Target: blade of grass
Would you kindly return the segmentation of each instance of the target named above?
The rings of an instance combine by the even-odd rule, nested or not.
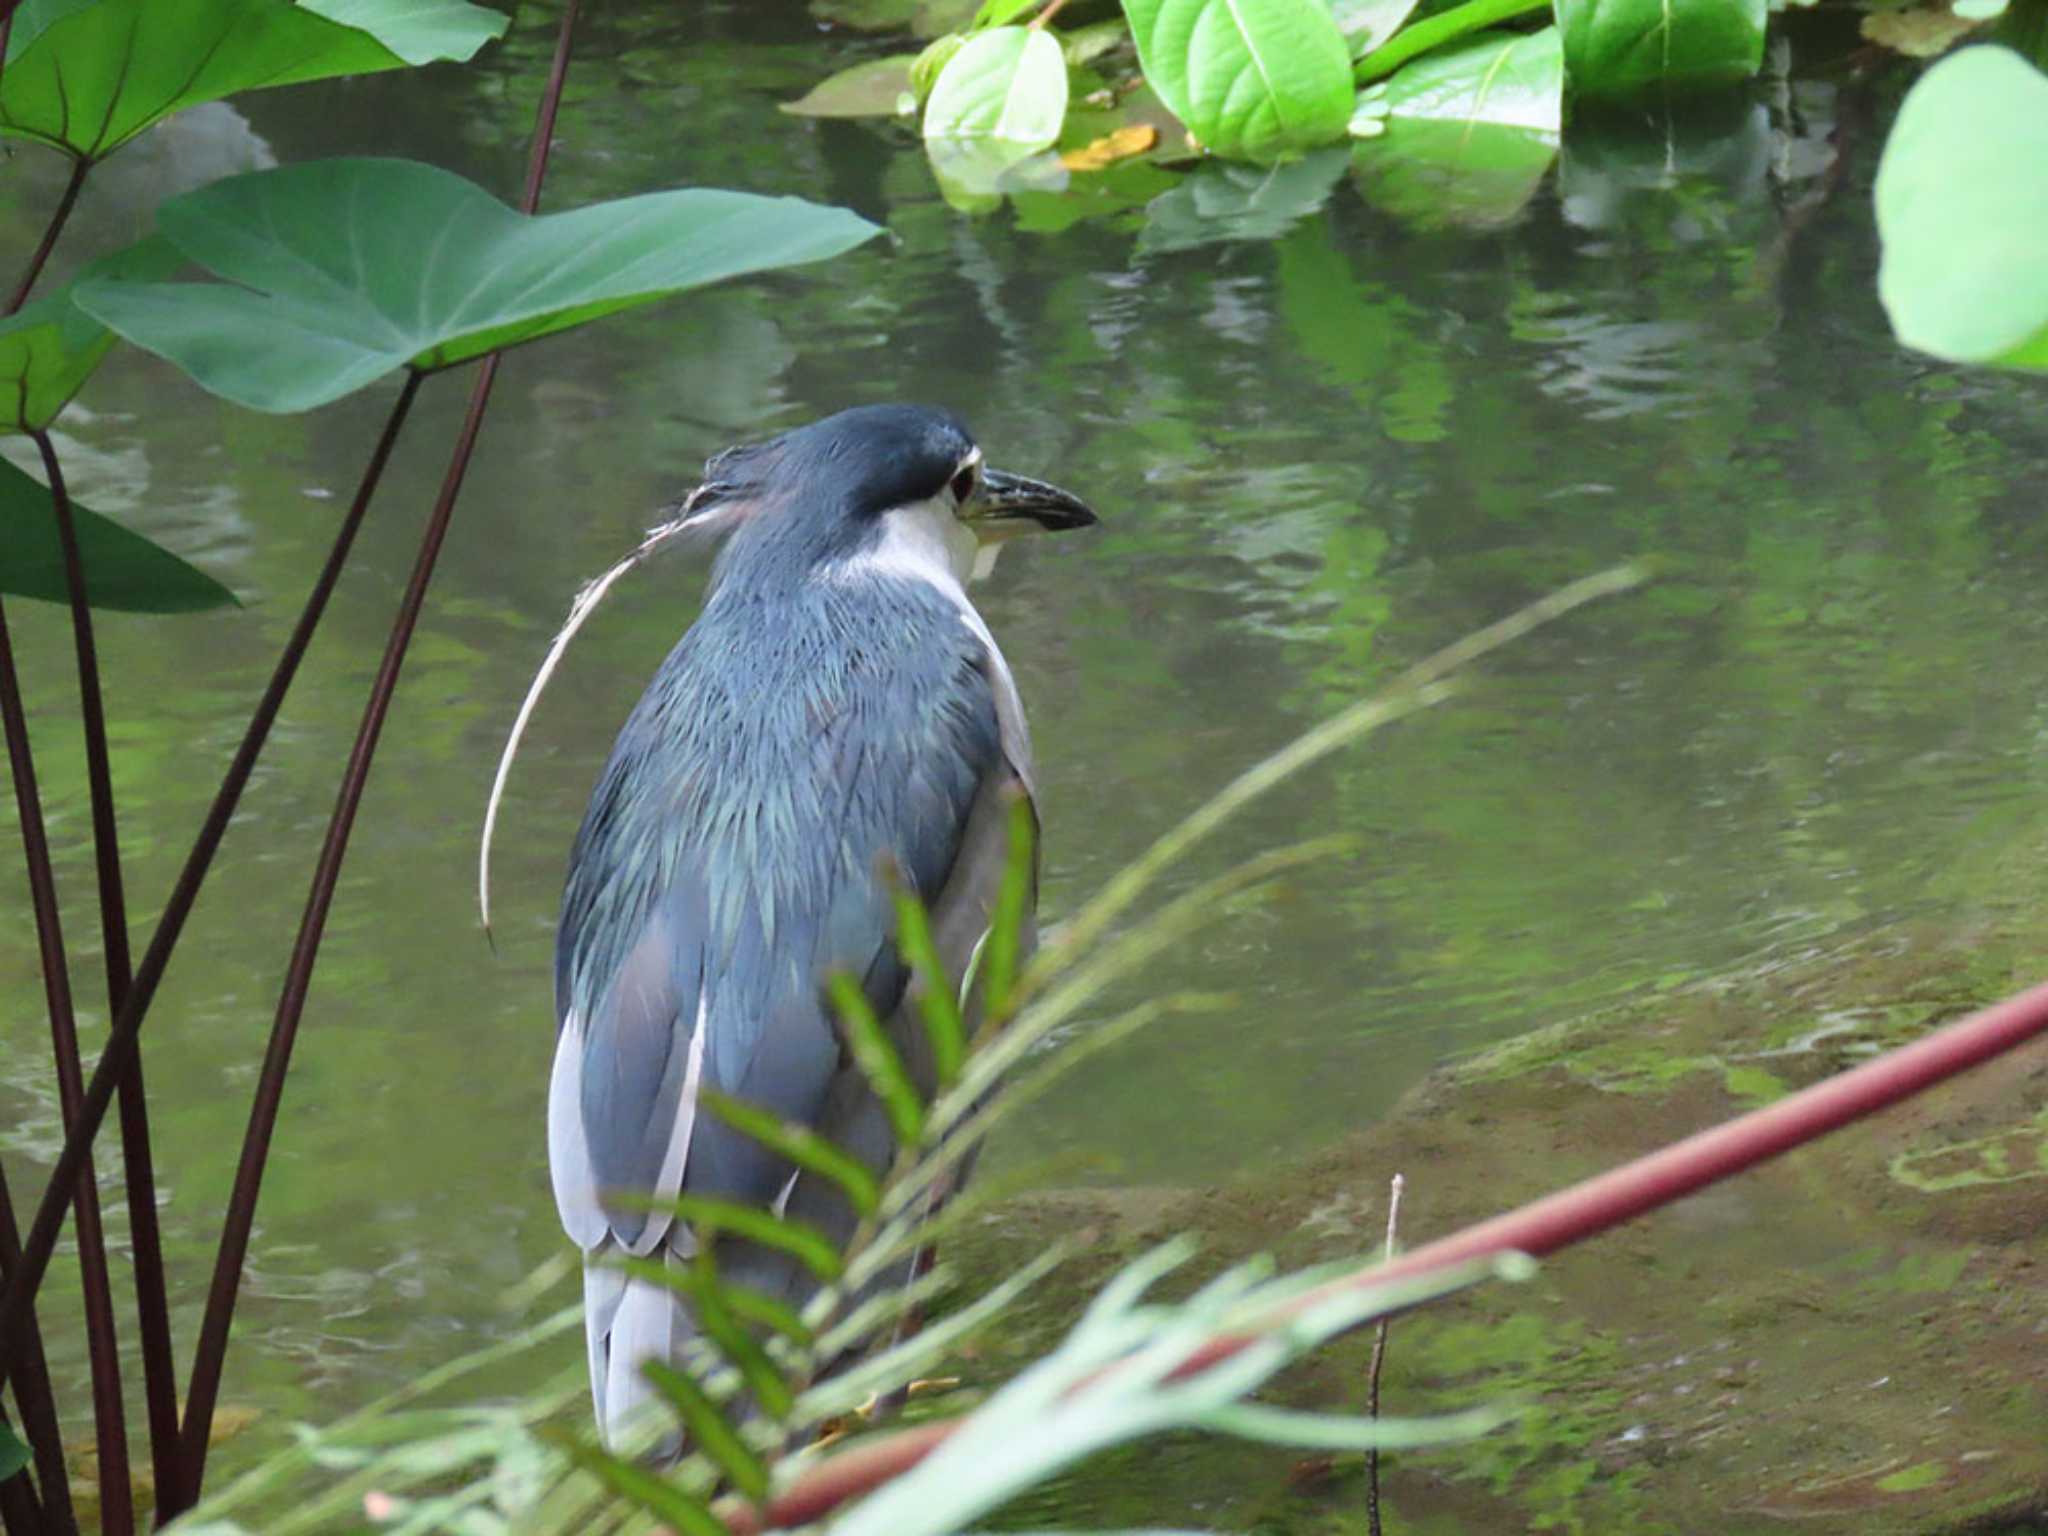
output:
[[[898,925],[896,939],[900,953],[911,969],[910,993],[931,1045],[936,1083],[940,1089],[950,1086],[959,1075],[967,1046],[958,997],[937,953],[926,909],[915,893],[897,881],[893,896]]]
[[[649,1360],[641,1367],[648,1380],[679,1415],[690,1433],[691,1442],[717,1463],[740,1494],[757,1502],[766,1497],[770,1486],[768,1466],[733,1427],[718,1404],[714,1403],[691,1376],[659,1361]]]
[[[699,1103],[723,1121],[795,1164],[828,1180],[844,1190],[857,1213],[863,1217],[873,1213],[879,1200],[880,1188],[877,1178],[859,1161],[828,1139],[800,1124],[788,1121],[759,1107],[712,1090],[700,1090]]]
[[[899,1148],[920,1145],[924,1129],[924,1108],[915,1084],[858,982],[846,973],[836,973],[827,979],[826,992],[846,1033],[850,1049],[888,1115]]]

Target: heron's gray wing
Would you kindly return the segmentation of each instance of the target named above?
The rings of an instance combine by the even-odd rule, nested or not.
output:
[[[670,661],[682,674],[652,688],[621,735],[579,835],[558,943],[560,1034],[550,1104],[551,1167],[564,1226],[588,1249],[610,1236],[630,1252],[651,1251],[670,1223],[602,1198],[610,1190],[706,1193],[768,1206],[785,1190],[792,1170],[765,1147],[695,1112],[703,1084],[812,1124],[844,1059],[820,983],[837,969],[862,977],[875,1011],[887,1019],[901,1002],[905,978],[890,941],[894,913],[881,866],[891,864],[927,899],[945,888],[984,786],[1004,760],[1002,728],[985,651],[950,621],[910,645],[863,657],[860,676],[829,679],[798,700],[751,700],[757,709],[802,709],[807,718],[750,735],[744,728],[678,734],[668,722],[719,716],[702,698],[676,698],[700,681],[684,645]],[[794,742],[803,760],[763,762],[758,753]]]

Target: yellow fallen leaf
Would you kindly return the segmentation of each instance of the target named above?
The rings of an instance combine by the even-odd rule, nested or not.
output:
[[[1130,124],[1060,157],[1062,165],[1070,171],[1083,172],[1100,170],[1117,161],[1144,153],[1155,146],[1160,137],[1157,128],[1149,124]]]

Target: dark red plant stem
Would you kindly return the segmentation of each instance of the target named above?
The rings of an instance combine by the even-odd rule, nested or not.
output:
[[[185,1473],[170,1514],[193,1506],[201,1491],[205,1452],[251,1228],[291,1057],[342,864],[383,727],[493,389],[501,354],[491,353],[482,361],[437,499],[430,514],[341,781],[286,974],[243,1145],[194,1358],[183,1427]],[[568,0],[560,24],[550,74],[536,121],[521,209],[531,215],[537,208],[568,65],[579,0]]]
[[[47,1531],[60,1536],[74,1536],[77,1529],[62,1448],[61,1433],[39,1329],[31,1310],[28,1321],[28,1344],[13,1385],[24,1433],[33,1453],[45,1524],[29,1527],[38,1536]],[[17,1224],[3,1168],[0,1166],[0,1279],[11,1273],[20,1263],[21,1253]]]
[[[63,1225],[63,1191],[81,1170],[120,1080],[135,1059],[141,1025],[255,763],[344,566],[383,469],[418,389],[419,376],[408,374],[340,529],[190,850],[86,1090],[80,1118],[71,1127],[26,1239],[22,1261],[0,1295],[0,1384],[12,1375],[26,1338],[25,1323]]]
[[[92,166],[92,161],[76,158],[67,185],[24,274],[10,300],[5,313],[11,315],[19,311],[26,302],[73,209]],[[11,14],[7,20],[11,28]]]
[[[1413,1250],[1392,1262],[1364,1267],[1298,1296],[1275,1316],[1276,1323],[1349,1290],[1367,1288],[1503,1253],[1549,1254],[1631,1220],[1880,1110],[2048,1032],[2048,984],[2043,984],[1781,1100],[1498,1217]],[[818,1464],[762,1510],[736,1499],[722,1502],[717,1511],[734,1536],[812,1523],[844,1503],[909,1470],[957,1428],[959,1421],[943,1421],[871,1440]],[[1194,1374],[1245,1348],[1251,1337],[1225,1334],[1191,1357],[1176,1376]]]
[[[61,464],[46,430],[31,433],[42,458],[59,533],[72,616],[92,816],[110,1018],[119,1015],[132,981],[124,887],[99,665],[83,560]],[[171,1478],[177,1459],[177,1391],[142,1063],[139,1050],[132,1068],[120,1079],[119,1098],[122,1143],[153,1472],[158,1487]]]
[[[4,728],[38,939],[61,1111],[67,1131],[79,1121],[83,1085],[74,1014],[56,890],[18,676],[4,614],[0,606],[0,725]],[[110,1285],[94,1169],[87,1157],[73,1180],[83,1297],[90,1356],[103,1528],[111,1536],[127,1536],[134,1529],[124,1413]]]

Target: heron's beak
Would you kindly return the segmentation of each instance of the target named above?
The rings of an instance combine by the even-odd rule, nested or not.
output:
[[[1094,525],[1099,520],[1094,512],[1078,498],[1045,482],[991,468],[983,468],[979,489],[961,515],[983,543],[999,541],[1036,528],[1054,532]]]

